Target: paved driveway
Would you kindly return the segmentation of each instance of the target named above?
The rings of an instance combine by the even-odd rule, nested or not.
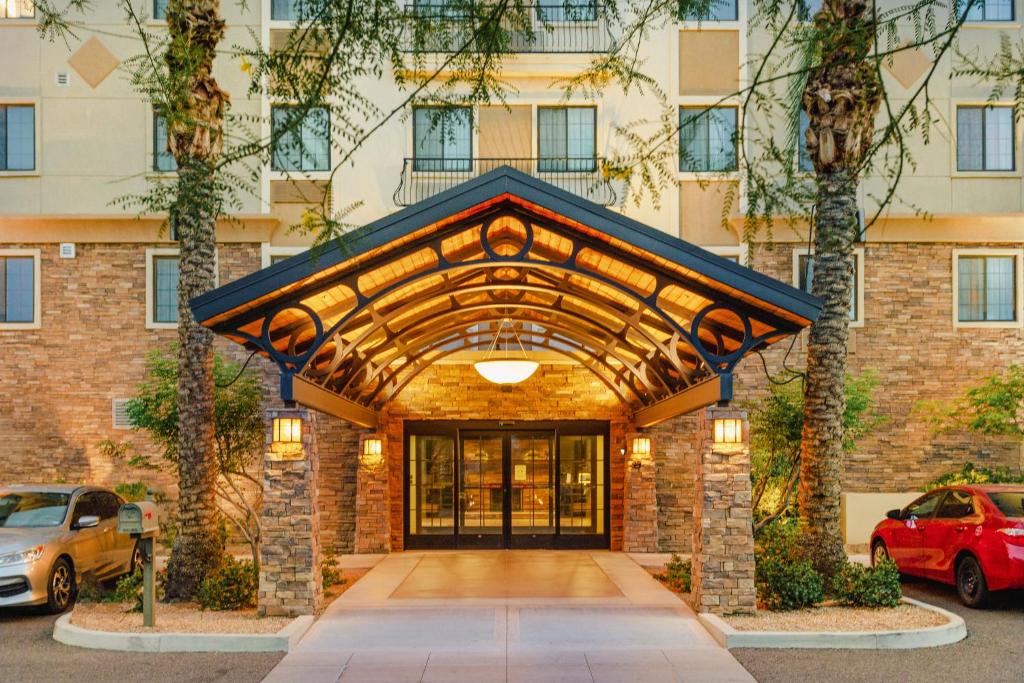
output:
[[[52,639],[54,616],[41,614],[34,610],[0,610],[0,681],[18,683],[66,681],[84,683],[126,683],[160,681],[254,683],[266,675],[282,657],[282,653],[240,654],[203,653],[173,654],[143,654],[83,649],[60,644]]]
[[[762,683],[808,681],[884,683],[934,683],[946,681],[958,683],[1021,683],[1024,679],[1024,594],[1004,594],[989,610],[972,610],[961,605],[953,588],[924,581],[909,580],[904,583],[904,594],[959,613],[966,621],[969,636],[961,643],[935,648],[893,651],[779,650],[737,649],[732,654]]]
[[[720,648],[698,623],[692,611],[625,554],[608,552],[476,551],[394,554],[387,557],[329,607],[296,648],[265,680],[270,683],[388,681],[471,681],[475,683],[494,681],[624,681],[650,683],[685,681],[753,681],[727,650]]]

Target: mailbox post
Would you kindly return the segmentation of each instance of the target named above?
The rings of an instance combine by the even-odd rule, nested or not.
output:
[[[154,611],[156,599],[155,588],[155,546],[154,542],[159,529],[158,510],[154,503],[147,501],[123,504],[118,510],[118,533],[125,533],[138,540],[143,564],[143,618],[144,626],[152,628],[155,624],[155,615]]]

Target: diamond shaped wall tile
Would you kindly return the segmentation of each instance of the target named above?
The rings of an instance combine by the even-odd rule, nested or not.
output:
[[[883,62],[885,68],[903,87],[908,89],[922,77],[931,67],[933,61],[919,49],[902,49],[892,56],[891,64],[888,60]]]
[[[117,67],[120,62],[97,37],[93,36],[87,41],[68,59],[68,63],[81,77],[87,83],[94,89]]]

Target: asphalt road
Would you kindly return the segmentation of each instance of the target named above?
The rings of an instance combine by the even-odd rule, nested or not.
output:
[[[218,653],[173,653],[155,654],[131,653],[85,649],[63,645],[51,639],[55,616],[42,614],[37,610],[0,610],[0,681],[15,683],[70,681],[85,683],[126,683],[158,681],[200,683],[212,682],[251,683],[261,681],[285,653],[232,654]]]
[[[920,580],[906,580],[903,585],[906,595],[957,613],[964,618],[968,629],[968,638],[958,643],[947,646],[914,650],[812,650],[738,649],[731,652],[760,683],[820,682],[921,683],[953,682],[958,683],[1023,683],[1024,676],[1024,593],[997,594],[992,606],[985,610],[972,610],[961,605],[952,587]]]

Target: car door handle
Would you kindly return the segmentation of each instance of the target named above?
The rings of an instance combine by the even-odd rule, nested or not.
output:
[[[966,526],[957,526],[953,529],[957,532],[962,532],[966,530]]]

